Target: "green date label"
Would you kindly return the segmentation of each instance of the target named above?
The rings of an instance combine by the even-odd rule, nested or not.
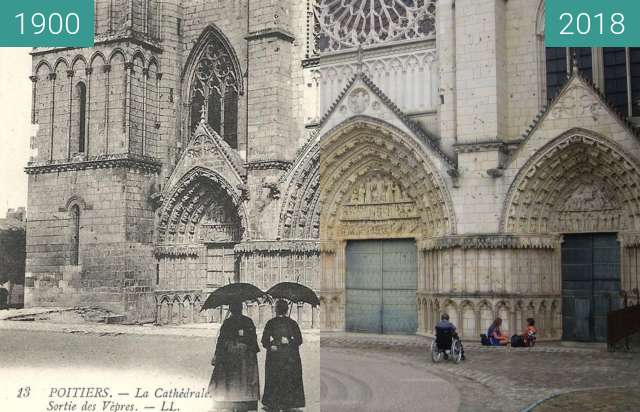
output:
[[[545,5],[545,46],[550,47],[633,47],[640,46],[640,0],[546,0]]]

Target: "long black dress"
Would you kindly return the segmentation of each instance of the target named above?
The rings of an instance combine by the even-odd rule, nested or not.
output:
[[[257,410],[257,404],[260,397],[260,391],[257,356],[259,349],[255,327],[251,319],[242,315],[231,315],[223,324],[220,330],[215,351],[215,365],[209,385],[209,392],[214,401],[214,408],[218,410],[245,411]]]
[[[302,337],[298,323],[286,316],[279,316],[268,321],[263,332],[261,343],[267,350],[265,373],[265,386],[262,401],[263,405],[274,410],[300,408],[305,407],[305,399],[302,375],[302,368],[299,347],[302,343]],[[271,349],[275,346],[276,350]]]

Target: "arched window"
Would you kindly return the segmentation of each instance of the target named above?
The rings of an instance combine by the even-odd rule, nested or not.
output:
[[[71,240],[70,261],[71,265],[79,265],[79,251],[80,229],[80,209],[78,205],[73,205],[71,208]]]
[[[77,152],[80,153],[84,153],[86,149],[86,121],[87,107],[86,109],[87,91],[86,86],[84,82],[78,82],[75,87],[75,98],[77,102],[78,111],[77,111],[75,120],[76,124],[75,130],[77,130],[78,141]]]
[[[205,120],[211,128],[217,132],[232,148],[237,149],[238,96],[242,85],[242,79],[233,52],[220,40],[219,36],[212,34],[208,36],[207,41],[195,65],[190,91],[191,112],[190,133],[192,134],[200,121]]]

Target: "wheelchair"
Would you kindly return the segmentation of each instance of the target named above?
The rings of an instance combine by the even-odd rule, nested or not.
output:
[[[439,363],[442,359],[451,360],[457,364],[461,362],[463,353],[462,352],[462,348],[460,340],[456,337],[454,332],[450,329],[444,329],[436,328],[436,339],[431,342],[431,355],[433,363]]]

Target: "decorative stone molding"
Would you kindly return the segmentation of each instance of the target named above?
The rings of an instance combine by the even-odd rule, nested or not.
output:
[[[87,203],[81,195],[74,194],[66,202],[64,207],[57,209],[62,212],[66,212],[70,211],[72,206],[77,205],[79,206],[81,210],[93,210],[93,205]]]
[[[258,241],[244,242],[236,245],[234,251],[238,254],[250,254],[258,252],[266,252],[289,253],[293,252],[300,253],[308,253],[317,254],[320,252],[319,241],[313,241],[295,240],[289,241]]]
[[[494,319],[499,316],[503,319],[503,330],[509,334],[518,333],[524,328],[526,319],[532,317],[536,319],[536,324],[539,339],[560,339],[562,332],[561,294],[545,294],[539,295],[533,294],[520,296],[516,294],[479,294],[461,295],[442,293],[431,293],[418,291],[417,298],[417,304],[419,323],[419,332],[425,334],[432,334],[435,326],[440,319],[441,313],[448,313],[451,319],[458,327],[458,333],[464,338],[475,338],[486,331]]]
[[[554,249],[560,246],[560,237],[552,235],[529,236],[500,234],[488,234],[486,235],[471,235],[449,236],[438,238],[423,239],[419,242],[418,246],[420,250],[440,250],[456,248],[467,249]]]
[[[305,145],[294,163],[293,168],[288,171],[284,178],[280,180],[280,184],[285,187],[278,229],[278,237],[284,239],[319,239],[320,215],[319,165],[320,149],[318,137],[316,133]]]
[[[246,170],[287,170],[291,166],[291,162],[287,161],[277,160],[272,160],[270,161],[259,161],[249,162],[245,164]]]
[[[157,240],[159,244],[176,243],[186,243],[197,244],[208,241],[220,241],[224,238],[228,242],[238,242],[243,238],[248,240],[248,219],[243,203],[242,195],[237,191],[220,175],[214,171],[200,167],[196,167],[186,174],[182,178],[166,195],[164,203],[160,212],[160,217],[157,227]]]
[[[193,159],[197,159],[211,157],[216,151],[221,154],[235,172],[241,177],[246,176],[247,170],[239,154],[229,146],[227,142],[214,130],[210,126],[206,121],[201,120],[187,146],[184,151],[184,156]]]
[[[361,96],[357,99],[357,108],[364,110],[366,101],[361,99],[365,99],[363,92],[367,88],[372,92],[374,96],[398,118],[406,128],[429,147],[440,158],[452,169],[457,168],[456,160],[449,157],[440,147],[439,139],[428,133],[421,127],[413,121],[390,99],[381,90],[366,74],[360,72],[355,74],[335,100],[328,108],[326,112],[321,118],[320,123],[322,125],[326,124],[329,119],[341,106],[344,101],[353,108],[356,101],[351,102],[352,91],[358,91],[355,96]],[[381,125],[386,123],[376,119],[377,116],[363,116],[362,117],[367,119],[367,122],[375,122]],[[342,123],[333,130],[326,131],[323,135],[330,135],[336,132],[334,130],[342,128]],[[367,86],[364,88],[355,86],[358,81]],[[358,119],[358,113],[354,113],[351,120]],[[367,100],[371,101],[372,97]]]
[[[251,32],[244,38],[248,41],[252,41],[259,40],[267,38],[274,38],[292,43],[294,43],[296,39],[294,34],[284,29],[280,28],[267,28],[260,30]]]
[[[145,156],[129,154],[113,154],[109,155],[101,155],[85,158],[75,162],[64,160],[57,160],[42,162],[29,162],[25,169],[25,173],[30,174],[35,174],[54,173],[92,169],[115,168],[122,168],[133,169],[151,173],[159,173],[161,169],[161,162],[157,159]]]
[[[345,124],[321,141],[323,155],[320,166],[321,201],[324,206],[321,227],[322,240],[350,238],[362,238],[368,234],[378,237],[417,237],[426,234],[438,236],[454,232],[455,228],[453,206],[443,179],[430,160],[412,139],[367,119],[362,119]],[[393,205],[373,205],[360,207],[386,208],[393,207],[397,212],[398,220],[388,219],[378,222],[345,221],[343,211],[350,206],[362,181],[377,176],[372,182],[372,190],[378,191],[376,180],[380,180],[382,200],[393,194],[393,186],[412,206],[407,210],[403,202],[400,208],[394,197]],[[367,201],[366,189],[362,194],[367,203],[376,203],[371,196]],[[388,181],[386,192],[382,180]]]
[[[616,144],[608,139],[583,129],[572,129],[547,144],[525,163],[511,185],[504,204],[500,230],[510,233],[617,232],[623,230],[640,230],[640,220],[635,211],[640,209],[640,197],[637,189],[640,185],[640,168],[635,159],[629,156]]]
[[[618,235],[618,239],[623,247],[628,248],[640,248],[640,233],[627,233],[623,232]]]
[[[196,257],[200,255],[202,248],[200,245],[157,245],[155,248],[154,253],[157,258],[164,257],[180,257],[191,256]]]
[[[489,141],[469,143],[459,143],[452,145],[456,153],[470,153],[490,151],[498,151],[507,154],[508,152],[508,147],[506,143],[502,141],[494,140],[496,141]]]
[[[548,105],[545,106],[535,117],[530,125],[522,135],[522,140],[525,141],[530,138],[546,118],[558,118],[565,115],[571,117],[575,115],[574,110],[584,114],[590,111],[592,115],[596,115],[596,111],[600,110],[598,106],[590,103],[590,99],[584,98],[590,94],[594,94],[598,97],[601,107],[606,107],[628,131],[637,137],[640,137],[640,129],[628,120],[627,116],[621,113],[613,106],[602,92],[595,86],[593,82],[586,78],[578,70],[574,70],[572,74],[563,87]],[[575,105],[569,106],[560,102],[568,94],[573,94]]]

